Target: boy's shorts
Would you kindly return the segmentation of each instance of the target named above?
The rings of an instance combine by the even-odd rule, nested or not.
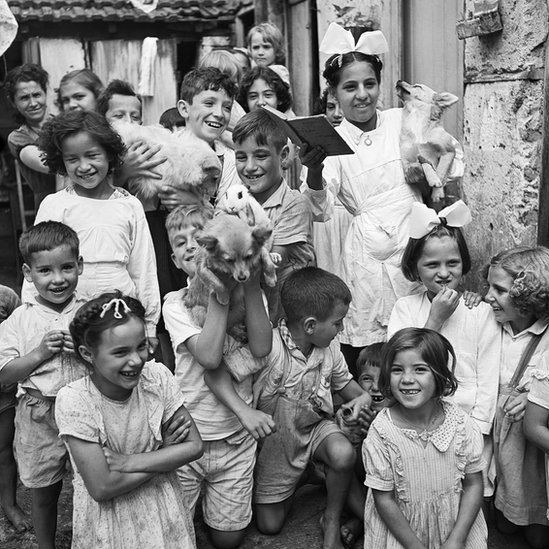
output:
[[[17,389],[17,385],[11,386],[4,385],[0,385],[0,414],[11,408],[15,408],[17,401],[16,397]]]
[[[20,398],[16,408],[14,448],[20,477],[23,485],[29,488],[42,488],[50,486],[62,480],[65,472],[68,453],[66,448],[59,436],[59,431],[54,418],[55,404],[53,400],[37,398],[28,394],[23,394]]]
[[[300,479],[320,445],[331,435],[337,433],[342,434],[342,432],[333,420],[322,420],[313,427],[310,433],[308,444],[302,445],[288,437],[288,433],[281,429],[266,438],[259,455],[258,462],[255,473],[255,490],[254,501],[258,504],[270,504],[279,503],[286,500],[292,496]]]
[[[202,457],[180,468],[177,472],[186,496],[186,503],[194,516],[195,507],[202,488],[204,488],[202,502],[204,522],[211,528],[226,532],[242,530],[251,522],[252,508],[253,473],[255,464],[257,443],[247,431],[243,430],[225,439],[212,441],[204,441],[204,453]]]

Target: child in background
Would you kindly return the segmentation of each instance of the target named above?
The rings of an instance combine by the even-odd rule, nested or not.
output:
[[[264,67],[258,66],[245,73],[239,88],[238,96],[237,100],[246,112],[251,112],[262,106],[267,105],[284,113],[290,116],[294,116],[292,109],[292,96],[289,88],[276,73],[268,67]]]
[[[21,395],[16,407],[14,448],[22,484],[31,490],[33,526],[40,549],[54,548],[57,518],[57,504],[66,467],[67,452],[58,436],[59,432],[54,418],[55,400],[61,387],[85,375],[85,366],[74,356],[74,345],[68,329],[76,310],[85,302],[74,293],[83,267],[77,234],[69,227],[61,223],[50,221],[36,224],[21,235],[20,250],[24,261],[23,272],[26,280],[34,285],[34,290],[0,327],[0,385],[19,383]]]
[[[180,469],[178,473],[184,488],[187,505],[193,513],[202,488],[203,494],[202,505],[204,519],[215,547],[226,549],[237,547],[241,544],[252,515],[251,505],[256,442],[249,432],[255,432],[244,419],[242,424],[238,417],[219,401],[205,383],[205,370],[217,369],[225,356],[239,351],[240,345],[226,334],[230,313],[228,305],[220,305],[213,291],[210,296],[204,326],[198,326],[183,303],[187,288],[167,294],[163,308],[163,316],[171,337],[176,360],[175,377],[185,396],[187,406],[195,421],[204,442],[204,457]],[[213,211],[200,206],[181,207],[172,210],[167,219],[166,225],[173,251],[173,261],[191,277],[195,275],[194,257],[197,246],[194,236],[213,215]],[[243,284],[249,352],[256,356],[264,356],[269,352],[271,344],[271,328],[265,310],[259,285],[259,274]],[[275,428],[272,419],[266,414],[254,411],[251,415],[258,431],[267,436]],[[251,382],[249,379],[235,387],[239,395],[249,405],[252,400]],[[225,282],[231,286],[236,283],[232,279]],[[240,368],[246,368],[248,364],[242,363]]]
[[[56,102],[60,111],[74,110],[95,111],[97,108],[97,99],[105,87],[97,75],[89,69],[85,68],[72,71],[66,74],[61,78],[57,92],[57,97]]]
[[[383,408],[391,405],[392,401],[385,396],[379,389],[379,380],[382,364],[382,354],[385,343],[379,342],[367,346],[363,348],[359,355],[356,363],[358,382],[364,391],[368,392],[372,398],[371,408],[375,415]]]
[[[160,125],[173,132],[185,127],[185,120],[179,113],[176,107],[172,107],[164,111],[160,117],[159,122]]]
[[[9,521],[18,532],[22,532],[28,529],[31,525],[27,516],[17,503],[16,496],[17,481],[18,477],[16,464],[13,453],[14,425],[17,385],[12,384],[8,385],[0,385],[0,472],[0,506]],[[0,285],[0,323],[4,322],[21,303],[16,293],[9,287]]]
[[[542,247],[531,248],[517,247],[499,253],[491,259],[487,275],[489,289],[485,299],[492,308],[497,322],[501,325],[502,341],[499,394],[494,423],[494,453],[497,483],[495,497],[496,525],[500,531],[507,534],[521,530],[530,545],[535,548],[545,547],[549,536],[549,521],[546,515],[548,503],[545,487],[545,459],[544,453],[524,438],[522,423],[533,373],[549,350],[549,304],[547,297],[549,290],[549,249]]]
[[[315,265],[315,257],[312,242],[312,212],[308,200],[298,191],[290,188],[283,177],[282,170],[288,160],[289,153],[286,136],[268,114],[261,109],[249,113],[242,118],[234,129],[233,138],[235,145],[236,169],[242,182],[266,212],[273,225],[273,244],[271,252],[280,254],[281,260],[277,266],[277,286],[267,291],[271,321],[274,326],[283,315],[279,297],[279,290],[290,273],[307,266]]]
[[[75,230],[79,236],[85,268],[78,287],[79,294],[88,299],[104,292],[116,289],[139,298],[146,308],[147,333],[155,345],[156,327],[160,313],[160,299],[153,244],[141,202],[123,189],[112,185],[112,171],[119,165],[125,149],[118,135],[103,117],[95,112],[73,111],[59,115],[46,123],[40,138],[40,146],[44,153],[45,161],[52,172],[67,175],[71,182],[70,186],[44,200],[37,214],[37,222],[50,219],[64,222]]]
[[[131,84],[122,80],[117,79],[110,81],[99,97],[96,110],[110,122],[119,121],[130,123],[142,124],[142,102],[141,98],[134,90]]]
[[[103,294],[85,304],[78,312],[70,326],[76,354],[88,365],[90,375],[63,388],[57,397],[56,414],[60,435],[68,447],[74,471],[74,507],[72,547],[102,549],[140,547],[155,549],[191,549],[196,547],[193,525],[175,469],[202,456],[202,442],[192,419],[184,406],[184,398],[169,371],[161,364],[147,361],[149,348],[145,328],[145,310],[138,301],[119,292]]]
[[[365,483],[370,489],[367,496],[364,517],[365,538],[363,546],[372,549],[382,549],[402,547],[424,548],[461,547],[467,549],[486,548],[487,528],[481,511],[483,481],[482,436],[476,424],[461,409],[441,397],[451,395],[459,385],[448,365],[448,358],[452,359],[452,370],[457,360],[449,341],[434,331],[421,328],[406,328],[396,333],[385,346],[380,381],[381,393],[396,399],[394,406],[381,410],[372,423],[363,445],[363,456],[366,473]]]

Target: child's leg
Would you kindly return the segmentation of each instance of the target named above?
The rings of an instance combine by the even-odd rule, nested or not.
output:
[[[0,413],[0,504],[6,516],[18,532],[25,531],[30,525],[30,521],[26,514],[21,510],[16,501],[17,471],[15,460],[13,454],[13,448],[15,408],[11,407]]]
[[[537,549],[547,549],[549,546],[549,526],[538,524],[532,524],[524,527],[524,536],[527,542],[532,548]]]
[[[353,476],[353,469],[355,461],[355,452],[349,440],[341,433],[334,433],[321,442],[314,454],[314,459],[321,461],[327,466],[326,476],[327,502],[322,524],[324,535],[324,549],[343,549],[340,534],[340,520],[342,511],[349,492],[350,483]]]
[[[32,518],[39,549],[55,549],[55,538],[57,526],[57,505],[62,486],[62,480],[52,485],[42,488],[31,488],[32,498]]]
[[[257,504],[255,510],[256,526],[261,533],[268,535],[276,535],[282,530],[293,501],[293,496],[283,501],[270,504]]]

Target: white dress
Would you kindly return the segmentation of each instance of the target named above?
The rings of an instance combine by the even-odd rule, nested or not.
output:
[[[136,548],[159,549],[195,549],[196,545],[192,520],[189,511],[184,505],[184,494],[175,471],[157,474],[148,481],[129,492],[104,502],[97,502],[90,496],[71,456],[74,473],[74,500],[72,549],[123,549]],[[113,401],[100,393],[88,376],[61,389],[56,400],[56,419],[61,437],[69,436],[106,446],[116,452],[126,454],[144,453],[157,450],[162,444],[161,428],[183,404],[183,396],[169,370],[161,364],[150,362],[144,366],[138,385],[126,401]]]

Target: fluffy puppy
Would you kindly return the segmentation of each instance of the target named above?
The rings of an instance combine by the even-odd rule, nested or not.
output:
[[[159,154],[167,158],[166,162],[154,169],[162,175],[162,180],[150,179],[141,177],[132,179],[128,183],[130,192],[145,199],[155,197],[161,188],[165,186],[171,186],[175,188],[192,192],[201,198],[206,202],[216,191],[222,168],[220,160],[210,146],[190,132],[184,129],[174,133],[160,126],[144,126],[120,122],[116,122],[113,126],[120,135],[127,147],[135,143],[157,144],[161,146]]]

